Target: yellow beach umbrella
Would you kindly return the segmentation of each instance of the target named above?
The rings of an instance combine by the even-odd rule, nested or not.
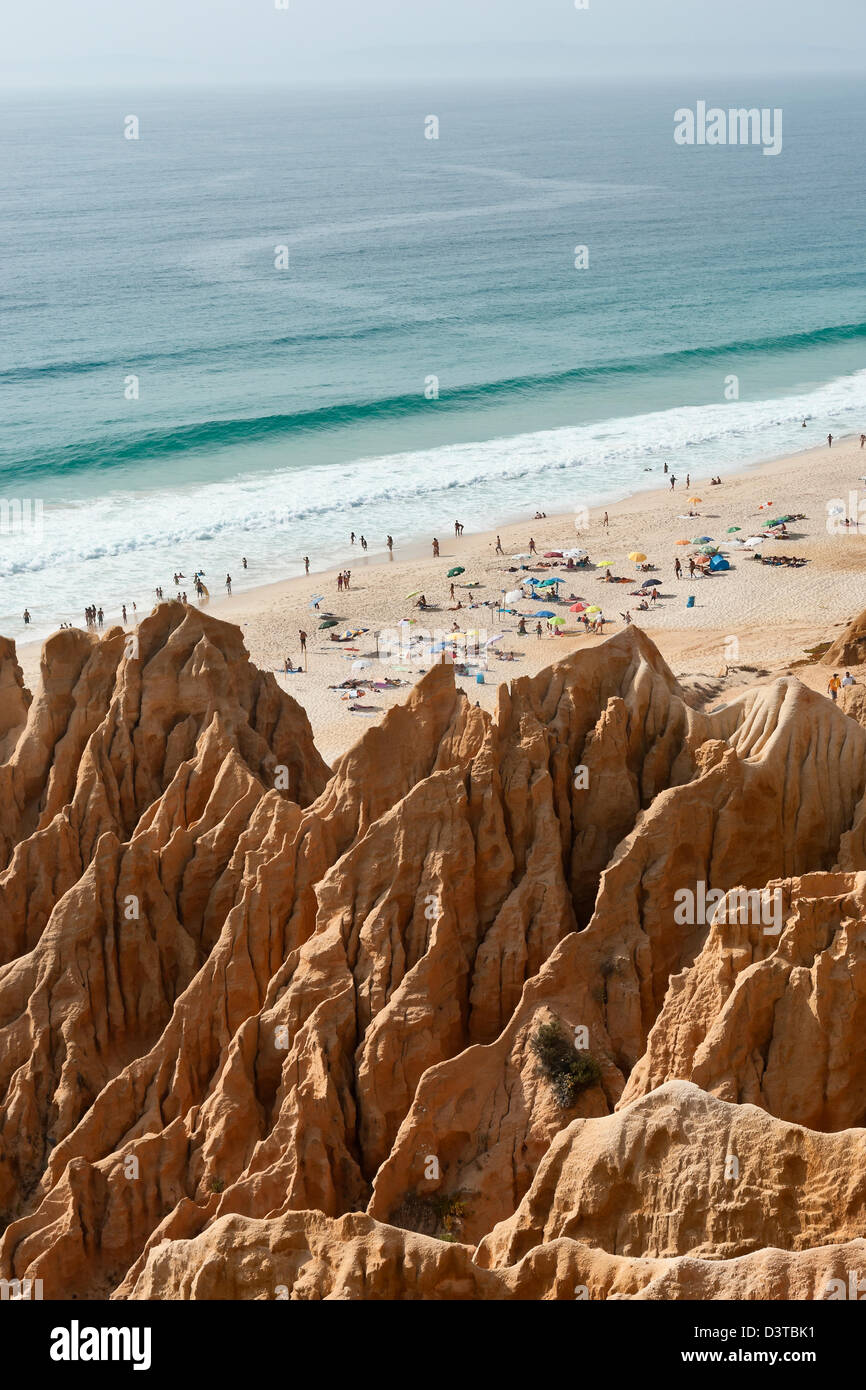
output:
[[[687,539],[679,539],[676,543],[677,546],[686,546],[692,543]]]
[[[594,605],[586,609],[587,613],[599,613],[603,610],[598,606]]]
[[[628,557],[631,561],[638,563],[646,561],[647,556],[641,552],[631,552]]]
[[[613,566],[614,561],[610,560],[605,560],[607,561],[597,562],[597,568],[608,568]]]
[[[702,499],[699,497],[692,497],[688,499],[689,502],[694,504],[701,503]]]

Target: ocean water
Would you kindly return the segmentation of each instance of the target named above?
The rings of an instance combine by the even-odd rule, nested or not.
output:
[[[866,200],[861,173],[866,94],[853,80],[751,79],[738,83],[428,88],[346,91],[19,93],[1,99],[3,196],[0,212],[0,632],[21,638],[26,604],[38,638],[95,602],[116,620],[122,601],[149,610],[157,583],[172,593],[172,571],[204,568],[211,592],[270,580],[354,558],[348,532],[364,533],[375,555],[392,532],[397,548],[465,524],[467,532],[519,517],[593,505],[657,483],[664,460],[680,475],[727,469],[866,425]],[[683,148],[673,143],[673,111],[703,98],[716,105],[783,108],[783,153],[770,158],[756,148]],[[126,116],[138,116],[140,139],[124,139]],[[438,116],[439,139],[425,139],[425,117]],[[577,245],[589,251],[588,268],[574,268]],[[288,268],[276,268],[277,247],[287,248]]]

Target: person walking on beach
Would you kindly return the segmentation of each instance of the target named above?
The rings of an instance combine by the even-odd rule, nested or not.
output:
[[[841,683],[837,673],[834,672],[828,684],[828,692],[832,701],[836,702]]]
[[[609,521],[608,512],[605,510],[602,524],[605,529],[609,529]]]
[[[675,577],[679,580],[682,576],[682,567],[678,557],[675,557]]]
[[[651,593],[651,601],[653,605],[658,601],[659,596],[657,588],[654,586]]]
[[[828,447],[832,447],[833,438],[832,433],[828,433]]]
[[[351,571],[347,569],[344,573],[344,590],[348,591],[350,587],[350,583]]]
[[[127,609],[125,603],[122,606],[122,621],[125,626],[127,619]]]
[[[310,561],[308,556],[305,556],[304,558],[305,570],[305,574],[309,574]]]
[[[529,544],[529,554],[537,554],[537,550],[535,541],[533,537],[530,537]]]
[[[450,585],[450,597],[453,601],[455,598],[455,587],[453,581]]]
[[[497,533],[496,542],[495,553],[499,555],[503,555],[504,553],[500,537]]]
[[[305,671],[306,671],[307,657],[307,633],[303,630],[299,630],[299,637],[301,652],[301,657],[303,661]]]
[[[542,637],[542,626],[541,621],[538,621],[536,625],[536,634],[539,639]]]
[[[343,576],[340,572],[337,577],[337,585],[338,593],[341,593],[343,589]]]
[[[225,582],[225,586],[227,591],[227,595],[231,597],[231,588],[232,582],[230,574],[227,573]]]
[[[691,557],[689,557],[689,576],[691,580],[694,576],[696,571],[696,567],[694,559]]]
[[[438,539],[434,537],[432,543],[433,558],[439,558],[439,544]]]

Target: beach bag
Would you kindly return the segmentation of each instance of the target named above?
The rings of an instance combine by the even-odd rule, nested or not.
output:
[[[695,603],[695,595],[690,595],[687,599],[687,608],[693,608]]]

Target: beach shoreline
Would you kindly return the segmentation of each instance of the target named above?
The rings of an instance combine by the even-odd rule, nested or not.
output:
[[[596,561],[613,559],[615,573],[635,578],[636,584],[609,585],[599,570],[550,570],[565,577],[564,592],[603,607],[608,633],[621,629],[624,610],[653,638],[677,675],[737,666],[731,654],[767,670],[792,659],[801,636],[837,628],[865,604],[856,594],[863,534],[830,535],[826,521],[834,498],[846,505],[866,462],[856,434],[791,455],[762,460],[722,477],[722,486],[710,486],[708,478],[679,479],[675,490],[656,484],[589,511],[576,530],[574,515],[510,520],[493,529],[454,536],[454,517],[439,528],[440,557],[420,543],[399,547],[393,557],[346,544],[345,567],[353,572],[349,593],[338,593],[335,567],[211,597],[201,607],[212,616],[239,624],[254,663],[277,672],[281,685],[305,706],[324,755],[330,762],[396,701],[404,699],[423,666],[403,660],[391,676],[407,683],[359,702],[369,707],[355,712],[333,687],[350,677],[352,660],[376,660],[375,632],[399,633],[401,619],[445,635],[456,621],[462,631],[503,632],[503,646],[521,653],[513,663],[490,657],[483,681],[461,678],[468,696],[492,710],[499,682],[538,670],[579,646],[601,639],[576,628],[567,604],[558,607],[568,624],[566,635],[535,637],[533,616],[529,637],[517,638],[514,618],[467,606],[476,594],[489,603],[516,584],[520,564],[509,557],[526,552],[532,535],[541,560],[545,551],[580,546]],[[673,558],[691,553],[675,542],[705,531],[724,546],[733,517],[747,535],[770,516],[769,503],[776,512],[806,512],[807,520],[784,543],[768,542],[774,551],[803,557],[809,562],[801,569],[755,565],[742,551],[730,555],[734,568],[711,579],[674,581]],[[638,548],[654,562],[663,599],[652,611],[637,613],[631,592],[643,578],[625,557]],[[356,643],[331,644],[317,626],[326,610],[339,614],[339,630],[368,629]],[[42,642],[18,647],[26,685],[35,688]],[[299,629],[308,632],[307,673],[285,676],[280,672],[286,656],[299,663]],[[452,610],[447,570],[459,565],[465,572],[453,580],[463,608]],[[436,609],[421,614],[407,595],[423,591]],[[324,594],[320,614],[308,607],[312,595]],[[690,519],[687,496],[701,496]],[[501,536],[505,557],[495,556],[496,534]],[[522,602],[518,608],[533,614],[539,605]],[[694,594],[694,607],[686,608],[685,593]]]

